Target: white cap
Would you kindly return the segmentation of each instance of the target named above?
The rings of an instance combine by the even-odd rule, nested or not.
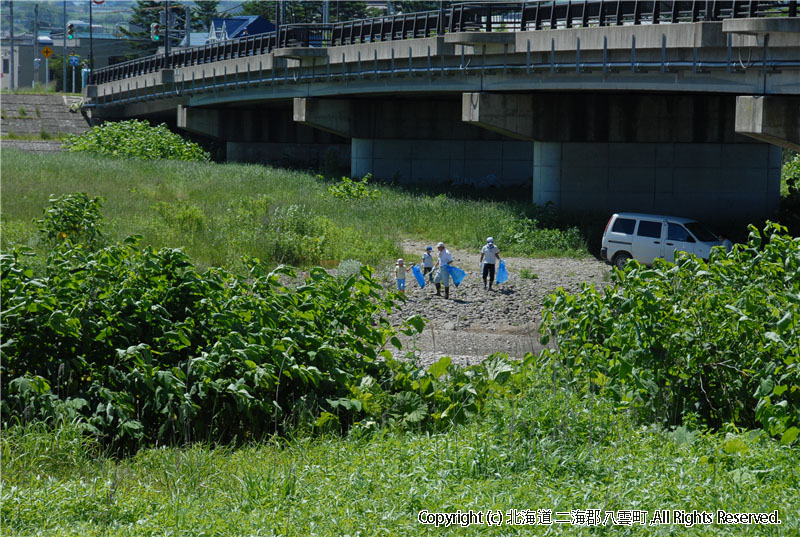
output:
[[[400,264],[404,264],[404,260],[401,258],[397,260],[397,264],[400,265]]]
[[[487,239],[487,243],[493,243],[494,241],[493,237],[488,237]]]
[[[437,248],[442,247],[444,247],[445,246],[443,242],[439,242],[437,245]]]

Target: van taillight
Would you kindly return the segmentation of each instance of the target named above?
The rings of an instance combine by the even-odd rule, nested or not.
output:
[[[613,220],[613,215],[608,221],[606,225],[604,230],[603,235],[605,235],[610,225],[612,220]]]

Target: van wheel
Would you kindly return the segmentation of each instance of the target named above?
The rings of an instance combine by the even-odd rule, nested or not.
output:
[[[625,252],[621,252],[616,254],[613,261],[614,266],[621,270],[623,269],[627,263],[631,258],[630,254]]]

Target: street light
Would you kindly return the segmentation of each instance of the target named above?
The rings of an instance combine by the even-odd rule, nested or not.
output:
[[[74,31],[75,33],[75,28],[74,24],[70,22],[67,26],[67,40],[72,40],[75,38]]]

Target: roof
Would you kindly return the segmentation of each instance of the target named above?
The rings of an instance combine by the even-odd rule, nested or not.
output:
[[[689,218],[665,215],[643,213],[627,212],[620,212],[615,214],[620,217],[629,218],[641,218],[657,220],[666,220],[677,223],[685,223],[696,222],[696,220]]]
[[[241,37],[245,35],[255,35],[275,31],[276,28],[274,24],[258,16],[236,16],[228,18],[216,18],[212,19],[211,27],[218,39],[233,38]],[[224,35],[219,31],[224,27],[225,29]]]

